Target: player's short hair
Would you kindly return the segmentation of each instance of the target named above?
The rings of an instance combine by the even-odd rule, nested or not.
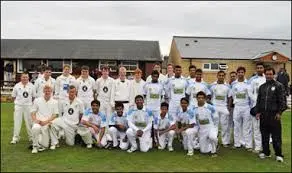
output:
[[[179,65],[175,65],[175,69],[179,68],[180,70],[181,68],[181,66]]]
[[[269,66],[267,66],[264,71],[266,74],[266,71],[273,71],[273,75],[275,75],[275,69],[273,67]]]
[[[50,84],[46,84],[43,89],[43,90],[47,89],[51,89],[52,91],[52,86]]]
[[[202,69],[198,68],[200,69],[196,69],[195,73],[203,73]]]
[[[223,73],[225,76],[226,73],[222,70],[221,70],[217,72],[217,76],[219,73]]]
[[[160,106],[162,109],[162,107],[166,107],[168,109],[169,108],[169,104],[166,102],[162,102]]]
[[[68,64],[64,64],[63,69],[68,68],[70,69],[72,67]]]
[[[195,65],[190,65],[189,68],[189,72],[190,70],[190,69],[194,68],[197,69]]]
[[[84,65],[81,67],[81,70],[89,70],[89,67]]]
[[[123,103],[119,102],[116,102],[115,105],[115,109],[118,109],[116,108],[121,107],[123,110],[124,108],[124,107]]]
[[[96,105],[100,106],[100,101],[95,99],[96,100],[91,101],[91,106],[94,104],[98,104]]]
[[[201,91],[197,93],[196,96],[197,97],[202,95],[202,97],[203,95],[205,99],[207,97],[205,93],[206,92]]]
[[[264,63],[262,62],[258,62],[257,61],[256,66],[263,66],[264,68]]]
[[[153,68],[155,65],[159,65],[160,67],[161,63],[159,62],[155,62]]]
[[[45,71],[52,71],[52,68],[48,66],[46,66],[44,70]]]
[[[139,98],[141,98],[143,101],[144,99],[142,95],[138,95],[136,96],[135,97],[135,101]]]
[[[183,97],[182,99],[181,97],[180,104],[182,101],[186,101],[189,105],[189,99],[185,97]]]
[[[168,68],[168,66],[172,66],[173,68],[173,64],[172,63],[168,63],[167,66]]]
[[[74,85],[70,85],[69,88],[69,90],[73,89],[77,89]]]
[[[159,72],[157,70],[153,70],[151,74],[151,76],[156,74],[157,75],[159,76]]]
[[[21,76],[25,75],[29,75],[29,72],[27,71],[23,71],[21,74]]]
[[[245,74],[246,70],[245,67],[241,66],[237,68],[237,73],[242,70],[243,70]]]
[[[142,70],[138,68],[134,71],[134,74],[142,74]]]
[[[120,66],[119,68],[119,72],[123,70],[126,71],[128,70],[123,66]]]
[[[233,71],[232,70],[229,74],[229,75],[233,74],[237,75],[237,72]]]
[[[101,68],[101,70],[109,70],[110,69],[107,65],[103,65]]]

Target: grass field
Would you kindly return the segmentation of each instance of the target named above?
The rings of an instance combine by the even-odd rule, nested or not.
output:
[[[37,154],[31,154],[31,150],[28,149],[28,141],[25,129],[24,122],[22,127],[20,143],[11,146],[10,142],[13,132],[13,104],[3,103],[1,105],[1,172],[12,171],[19,171],[23,172],[32,171],[44,171],[48,172],[55,171],[90,171],[88,172],[99,171],[107,172],[114,171],[125,171],[129,172],[133,171],[154,172],[181,172],[186,171],[190,172],[199,171],[212,171],[253,172],[257,171],[268,172],[291,172],[291,112],[286,112],[282,118],[283,140],[283,153],[285,157],[284,163],[279,163],[275,161],[275,155],[271,158],[263,160],[259,159],[256,154],[247,151],[243,149],[236,150],[229,148],[220,147],[217,158],[212,158],[207,155],[200,155],[197,150],[194,156],[188,158],[185,152],[181,150],[176,142],[175,149],[173,153],[166,151],[160,151],[153,149],[147,153],[136,152],[129,155],[126,151],[98,149],[89,149],[78,146],[70,147],[63,145],[55,151],[48,150]]]

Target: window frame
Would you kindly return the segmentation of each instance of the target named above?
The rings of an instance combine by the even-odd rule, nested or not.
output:
[[[205,71],[214,71],[212,72],[216,71],[220,71],[221,70],[225,71],[228,69],[220,69],[220,65],[226,65],[227,67],[227,63],[203,63],[202,65],[202,69]],[[217,64],[218,65],[218,69],[211,69],[212,65],[213,64]],[[206,65],[204,64],[209,64],[209,68],[208,69],[203,67]]]
[[[138,67],[139,69],[139,62],[137,61],[133,61],[128,60],[124,61],[121,61],[121,65],[125,67],[127,71],[125,72],[130,72],[130,73],[134,72]],[[128,67],[135,67],[135,70],[128,70],[127,66]],[[135,65],[131,64],[125,64],[125,62],[131,62],[135,63]]]
[[[108,66],[110,68],[110,72],[117,72],[117,69],[112,70],[110,67],[108,62],[113,62],[115,63],[110,66],[116,66],[117,68],[117,61],[115,60],[99,60],[99,63],[98,68],[101,72],[101,67],[104,65]],[[103,63],[106,62],[108,63]]]

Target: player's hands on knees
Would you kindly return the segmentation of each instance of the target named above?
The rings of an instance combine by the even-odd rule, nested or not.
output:
[[[142,130],[138,130],[136,135],[139,137],[141,137],[143,135],[143,131]]]
[[[99,132],[99,128],[97,126],[93,125],[92,127],[97,134]]]

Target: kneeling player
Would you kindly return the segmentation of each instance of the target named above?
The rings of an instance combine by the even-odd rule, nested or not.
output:
[[[113,113],[109,121],[109,129],[108,133],[109,133],[112,139],[113,143],[113,147],[116,148],[119,146],[122,150],[124,150],[128,149],[129,143],[127,139],[126,132],[126,131],[128,128],[126,116],[123,112],[124,108],[123,103],[119,103],[118,101],[115,106],[116,112]],[[119,141],[118,143],[118,139],[119,137]]]
[[[197,93],[197,98],[198,104],[199,105],[195,106],[194,112],[197,119],[197,122],[199,126],[199,136],[200,152],[203,153],[207,153],[211,152],[212,156],[217,156],[216,154],[216,150],[218,141],[217,136],[218,132],[216,126],[215,128],[214,119],[218,118],[214,116],[215,110],[213,106],[207,103],[206,102],[206,94],[202,91]]]
[[[175,122],[168,114],[168,107],[169,107],[168,103],[164,102],[162,104],[161,102],[160,115],[161,116],[155,117],[154,118],[154,132],[156,139],[157,142],[158,140],[158,149],[164,150],[163,149],[165,148],[166,144],[168,145],[168,149],[169,151],[173,151],[173,149],[172,145],[176,126],[175,127]]]
[[[87,109],[84,114],[84,115],[81,120],[81,126],[79,126],[77,132],[82,138],[84,142],[87,146],[87,148],[92,148],[93,138],[96,142],[96,146],[100,147],[100,148],[104,147],[107,143],[105,132],[105,127],[107,126],[106,115],[103,113],[99,111],[100,106],[100,102],[97,100],[93,100],[91,103],[91,108]]]
[[[194,112],[192,107],[189,107],[189,100],[186,98],[182,98],[180,101],[181,107],[178,111],[177,116],[178,127],[176,131],[179,135],[181,134],[183,138],[183,142],[182,140],[184,150],[188,150],[188,151],[187,155],[191,156],[193,155],[194,145],[194,138],[198,131],[198,127],[196,125],[196,120]]]

